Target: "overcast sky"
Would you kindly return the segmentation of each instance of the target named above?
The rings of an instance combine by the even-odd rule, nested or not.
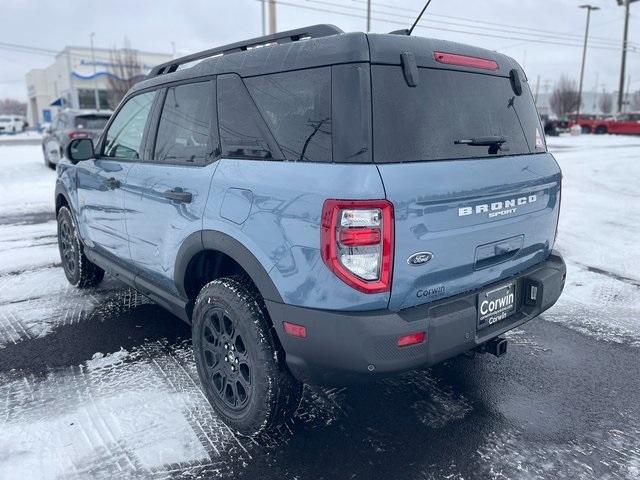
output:
[[[4,0],[0,12],[0,98],[10,97],[26,100],[25,74],[29,69],[48,66],[54,59],[51,55],[15,52],[6,43],[59,50],[66,45],[88,45],[90,32],[95,32],[95,46],[102,47],[121,46],[126,36],[135,49],[172,53],[174,44],[178,54],[185,54],[258,35],[262,32],[261,4],[259,0],[106,0],[99,1],[44,0]],[[497,50],[515,57],[524,67],[534,88],[539,75],[541,80],[540,93],[552,87],[554,81],[563,73],[578,79],[580,67],[586,12],[577,7],[586,0],[434,0],[414,34],[451,40]],[[592,0],[591,4],[602,8],[592,13],[591,29],[592,47],[588,53],[585,77],[585,90],[593,90],[597,81],[599,89],[616,90],[619,78],[624,11],[614,0]],[[284,30],[316,23],[332,23],[347,31],[363,31],[366,27],[366,0],[277,0],[277,29]],[[423,4],[422,0],[373,0],[372,32],[386,32],[408,26]],[[630,39],[637,51],[628,53],[628,70],[632,91],[640,88],[640,1],[631,7]]]

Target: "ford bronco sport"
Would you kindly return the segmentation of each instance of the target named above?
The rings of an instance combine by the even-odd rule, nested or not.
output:
[[[62,263],[69,282],[81,288],[96,285],[107,271],[192,325],[193,347],[203,390],[215,409],[230,426],[248,435],[267,430],[291,416],[299,403],[303,383],[342,384],[429,366],[472,349],[502,355],[507,343],[500,335],[536,317],[556,302],[566,282],[564,260],[553,250],[560,206],[561,170],[548,150],[525,74],[513,59],[491,51],[443,41],[396,34],[344,33],[334,26],[318,25],[212,49],[157,66],[126,95],[95,144],[90,138],[72,140],[57,170],[56,205]]]

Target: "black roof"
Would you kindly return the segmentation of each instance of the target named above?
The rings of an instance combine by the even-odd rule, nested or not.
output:
[[[499,53],[476,47],[442,40],[394,34],[345,33],[332,25],[316,25],[236,43],[179,58],[154,67],[147,78],[134,86],[131,91],[138,90],[170,82],[227,73],[236,73],[243,77],[345,63],[366,62],[395,65],[401,62],[400,53],[412,51],[419,67],[450,68],[479,72],[475,69],[457,66],[452,67],[435,62],[433,52],[438,51],[491,59],[498,63],[499,69],[491,74],[507,76],[513,67],[524,73],[515,60]],[[202,61],[191,67],[178,70],[179,66],[202,59]]]

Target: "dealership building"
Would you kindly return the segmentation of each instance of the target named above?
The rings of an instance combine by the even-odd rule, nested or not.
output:
[[[29,71],[26,76],[28,99],[27,120],[32,125],[38,125],[44,122],[51,122],[60,108],[89,109],[110,109],[108,92],[112,80],[123,80],[120,72],[136,71],[138,76],[142,76],[154,66],[169,60],[173,57],[168,54],[131,50],[117,52],[107,49],[72,46],[67,46],[55,56],[55,61],[48,67]],[[137,63],[129,66],[116,63],[113,58],[135,58]],[[96,88],[98,94],[96,99]]]

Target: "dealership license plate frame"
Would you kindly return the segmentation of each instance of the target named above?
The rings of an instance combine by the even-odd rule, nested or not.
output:
[[[517,312],[518,307],[517,298],[517,281],[513,280],[494,287],[488,288],[480,292],[477,296],[477,330],[483,329],[501,322],[510,317]],[[512,299],[510,303],[492,312],[482,313],[482,306],[484,301],[498,300],[508,295],[512,295]]]

